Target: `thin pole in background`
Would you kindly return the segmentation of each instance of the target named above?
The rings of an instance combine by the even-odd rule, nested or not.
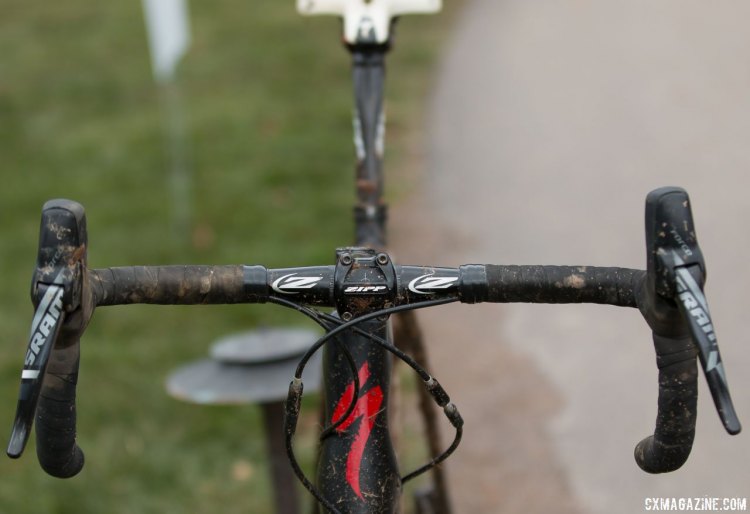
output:
[[[191,214],[191,184],[192,180],[187,149],[184,110],[179,87],[176,81],[176,69],[179,62],[186,52],[190,43],[189,13],[186,0],[142,0],[151,56],[154,77],[160,89],[164,113],[164,126],[170,170],[168,184],[172,200],[172,221],[175,233],[183,241],[188,240]]]

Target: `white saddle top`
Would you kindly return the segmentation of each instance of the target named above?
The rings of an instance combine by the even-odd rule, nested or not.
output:
[[[439,11],[442,7],[442,0],[297,0],[297,10],[304,15],[337,15],[344,18],[344,40],[349,44],[362,43],[384,43],[388,41],[391,22],[393,18],[405,14],[434,13]]]

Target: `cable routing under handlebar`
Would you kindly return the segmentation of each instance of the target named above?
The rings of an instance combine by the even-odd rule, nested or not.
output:
[[[456,434],[452,443],[441,455],[434,457],[431,461],[401,478],[401,483],[408,481],[428,471],[449,457],[456,449],[460,443],[463,431],[463,421],[458,410],[440,384],[412,358],[385,340],[355,326],[365,321],[395,313],[451,303],[458,301],[459,297],[451,297],[386,308],[363,315],[347,322],[332,316],[273,295],[268,302],[288,307],[306,315],[327,330],[308,350],[301,359],[289,388],[289,394],[286,402],[285,419],[286,448],[288,457],[295,473],[307,490],[327,509],[335,514],[340,513],[306,477],[294,454],[292,439],[295,432],[301,406],[303,387],[302,374],[307,363],[314,354],[335,336],[344,331],[349,329],[367,338],[402,360],[419,374],[436,403],[441,407],[456,430]],[[353,360],[349,362],[354,376],[352,400],[343,415],[334,423],[321,431],[321,439],[332,435],[336,428],[346,421],[355,408],[361,387]],[[352,356],[342,344],[348,361]],[[331,329],[331,325],[339,325]]]

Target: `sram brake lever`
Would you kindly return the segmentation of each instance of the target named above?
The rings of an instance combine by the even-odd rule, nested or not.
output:
[[[741,432],[741,426],[732,402],[713,324],[703,290],[706,274],[705,264],[697,240],[688,195],[682,188],[669,187],[657,189],[647,196],[647,218],[651,220],[649,241],[652,245],[653,259],[649,259],[649,275],[655,279],[655,288],[658,295],[675,303],[687,325],[692,340],[699,350],[699,358],[720,419],[728,433],[733,435]]]
[[[33,318],[28,347],[21,376],[21,382],[15,420],[6,454],[13,458],[17,458],[21,456],[27,443],[31,430],[41,389],[51,350],[58,336],[65,317],[63,306],[64,287],[59,283],[40,287],[40,289],[46,289],[37,307]]]
[[[87,237],[85,217],[82,205],[67,200],[53,200],[46,203],[43,208],[36,268],[32,278],[31,291],[32,301],[35,307],[27,351],[25,355],[15,419],[6,454],[13,458],[20,457],[28,441],[39,401],[50,356],[55,348],[61,344],[58,339],[68,314],[72,313],[82,305],[82,277],[85,266]],[[60,368],[61,364],[57,363],[55,368]]]

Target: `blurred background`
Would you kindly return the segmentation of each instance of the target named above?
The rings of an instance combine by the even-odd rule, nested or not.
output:
[[[332,263],[335,248],[353,241],[351,210],[354,199],[349,56],[340,43],[340,22],[330,17],[303,18],[296,13],[294,0],[190,2],[191,42],[174,78],[185,122],[186,153],[191,176],[189,231],[175,231],[164,91],[154,82],[142,3],[75,0],[63,3],[0,0],[0,266],[4,271],[0,293],[0,432],[10,434],[32,310],[28,290],[35,259],[41,205],[50,197],[72,198],[87,207],[90,267],[178,263],[262,264],[273,267]],[[21,460],[0,459],[0,513],[168,513],[201,512],[256,513],[271,512],[259,410],[255,407],[198,407],[173,401],[164,391],[163,380],[173,368],[206,355],[213,339],[261,325],[304,325],[306,320],[272,307],[163,308],[137,306],[97,311],[84,339],[79,387],[79,439],[87,460],[82,474],[67,482],[48,477],[37,465],[33,436]],[[405,134],[418,130],[430,72],[453,10],[451,6],[441,17],[416,17],[403,21],[396,50],[389,62],[389,167],[395,168],[406,153]],[[298,450],[310,462],[314,429],[302,430]],[[409,186],[390,184],[391,195],[398,198]],[[312,407],[307,425],[317,423]]]

